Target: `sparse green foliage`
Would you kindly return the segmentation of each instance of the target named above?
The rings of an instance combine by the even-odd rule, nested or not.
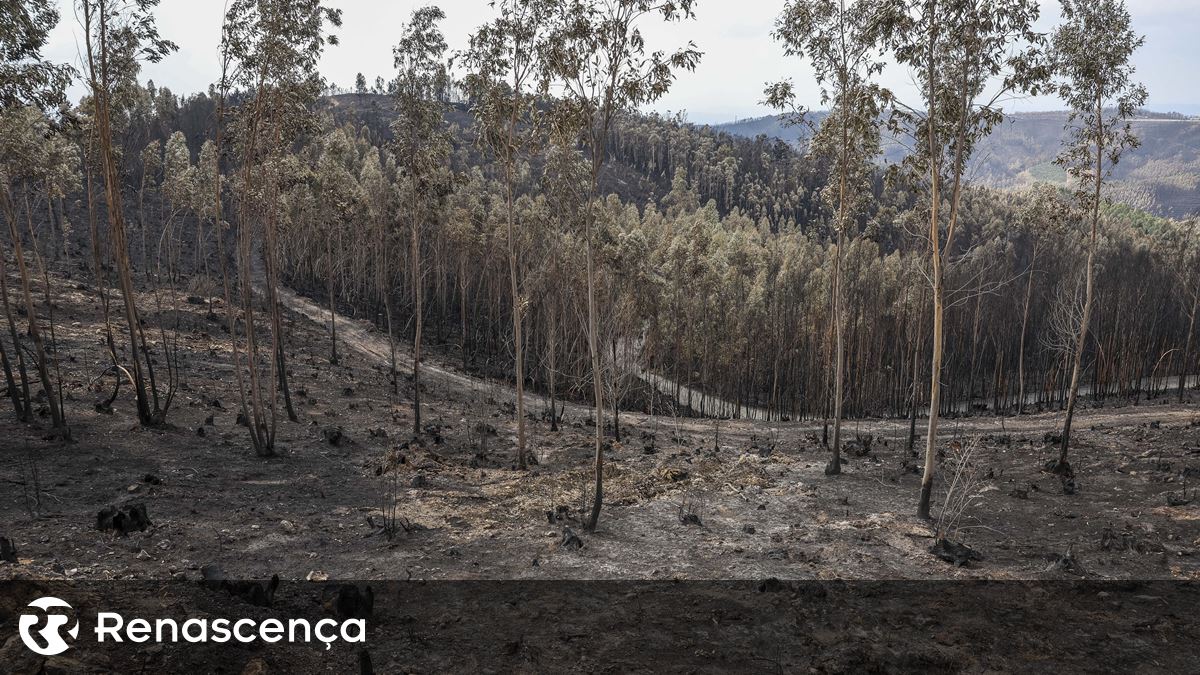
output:
[[[872,0],[865,0],[847,5],[846,0],[794,0],[786,5],[776,24],[775,39],[783,43],[786,55],[809,59],[821,88],[822,103],[832,107],[830,114],[817,129],[809,148],[815,156],[831,159],[836,185],[827,186],[823,200],[835,210],[834,229],[837,234],[834,250],[835,264],[831,301],[836,348],[832,355],[834,378],[834,410],[833,457],[825,472],[833,476],[841,472],[841,427],[844,398],[844,371],[845,367],[843,275],[842,260],[853,223],[869,202],[874,159],[879,154],[881,89],[873,80],[884,67],[879,56],[884,16],[878,4]],[[775,108],[795,107],[792,83],[788,81],[769,86],[766,101]]]
[[[59,12],[51,0],[24,0],[0,2],[0,109],[9,109],[27,105],[43,109],[54,107],[65,102],[65,89],[73,74],[71,67],[48,62],[41,54],[51,31],[59,22]]]
[[[909,69],[922,94],[919,104],[906,104],[885,91],[885,98],[891,107],[888,125],[894,136],[906,135],[914,141],[912,151],[899,166],[915,184],[922,186],[924,207],[928,212],[927,242],[929,247],[933,310],[933,339],[930,394],[931,407],[926,441],[925,464],[917,515],[928,519],[934,474],[945,336],[946,270],[955,252],[968,161],[977,145],[1005,116],[999,103],[1015,92],[1037,93],[1048,75],[1041,49],[1042,38],[1032,28],[1040,12],[1036,0],[884,0],[881,27],[896,61]],[[944,192],[944,183],[949,183],[949,195]]]
[[[392,124],[394,153],[404,181],[408,199],[411,270],[414,314],[413,351],[413,433],[421,433],[421,389],[420,372],[424,291],[421,253],[422,231],[428,223],[436,218],[438,204],[451,187],[452,178],[449,166],[450,138],[444,119],[447,91],[451,82],[445,55],[447,45],[437,24],[446,17],[437,6],[425,6],[414,11],[410,20],[402,29],[400,41],[393,50],[395,66],[398,72],[395,91],[396,117]]]
[[[591,170],[586,196],[584,220],[587,272],[587,330],[596,417],[595,432],[595,493],[587,528],[596,529],[603,500],[603,390],[595,271],[596,263],[594,233],[601,171],[605,164],[608,134],[616,118],[665,95],[679,70],[694,70],[702,54],[691,44],[668,55],[660,50],[648,53],[639,23],[651,16],[669,22],[693,18],[693,0],[672,0],[658,4],[647,0],[560,0],[546,59],[555,80],[564,92],[555,120],[562,138],[578,137],[590,158]]]
[[[169,407],[172,391],[161,401],[154,374],[154,360],[150,353],[135,294],[125,216],[122,179],[118,165],[118,149],[113,140],[113,118],[120,105],[140,91],[136,78],[142,61],[157,62],[176,50],[177,46],[159,34],[152,12],[159,0],[77,0],[77,15],[82,23],[86,56],[86,81],[91,94],[94,117],[94,135],[105,187],[105,195],[112,240],[112,250],[125,310],[131,374],[136,396],[139,423],[146,427],[164,423]],[[93,254],[99,260],[99,251]]]
[[[341,10],[329,8],[319,0],[235,0],[228,9],[221,41],[229,66],[222,80],[245,87],[253,95],[238,108],[236,143],[241,176],[237,183],[238,253],[242,319],[245,325],[249,396],[241,395],[250,423],[251,440],[258,455],[273,455],[277,426],[277,390],[282,392],[288,418],[296,421],[288,385],[282,320],[278,299],[279,271],[279,225],[282,214],[281,191],[290,166],[285,152],[299,137],[317,131],[320,122],[311,107],[323,87],[317,64],[326,45],[337,45],[337,37],[326,32],[341,25]],[[264,262],[266,294],[270,316],[270,348],[264,356],[260,352],[254,313],[255,258],[261,253]]]
[[[1090,224],[1083,304],[1079,318],[1071,380],[1057,468],[1066,475],[1070,472],[1067,462],[1071,431],[1082,368],[1082,359],[1093,313],[1095,260],[1104,182],[1126,149],[1138,147],[1138,139],[1132,132],[1129,120],[1146,101],[1147,92],[1144,86],[1132,80],[1133,68],[1129,60],[1145,40],[1132,31],[1130,17],[1123,0],[1062,0],[1063,23],[1053,33],[1051,41],[1056,91],[1068,106],[1070,114],[1067,127],[1067,137],[1057,161],[1076,182],[1075,198],[1081,210],[1089,213]]]
[[[0,364],[4,371],[7,391],[19,419],[31,422],[34,400],[30,394],[25,351],[29,351],[47,400],[54,433],[69,439],[71,434],[66,421],[58,362],[52,306],[47,303],[47,318],[50,340],[47,348],[32,291],[32,272],[25,255],[20,216],[25,215],[30,227],[29,236],[34,236],[29,191],[38,180],[45,182],[56,161],[52,158],[55,133],[43,112],[31,106],[0,110],[0,210],[7,226],[8,245],[0,249],[0,296],[13,352],[11,356],[0,340]],[[6,260],[10,246],[20,282],[20,309],[15,311],[9,295]],[[15,313],[23,313],[26,318],[26,329],[18,333]],[[36,249],[36,240],[31,240],[33,256],[45,274],[45,268]],[[24,194],[22,210],[13,196],[14,188]],[[50,291],[48,284],[44,289],[48,299]],[[33,350],[26,346],[25,335]]]
[[[469,49],[463,56],[464,65],[471,70],[466,83],[474,98],[472,109],[477,136],[499,163],[505,188],[507,248],[512,306],[514,378],[517,391],[516,420],[518,431],[518,467],[526,469],[526,430],[524,400],[524,363],[523,316],[527,303],[523,293],[516,228],[515,199],[519,166],[535,157],[543,138],[545,115],[539,101],[546,96],[551,73],[544,59],[548,56],[553,38],[548,31],[554,0],[500,0],[498,7],[499,17],[478,29],[471,37]]]

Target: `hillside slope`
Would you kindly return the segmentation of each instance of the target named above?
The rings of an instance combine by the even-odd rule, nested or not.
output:
[[[1200,120],[1172,114],[1147,113],[1132,124],[1142,146],[1127,152],[1114,174],[1112,198],[1162,216],[1184,218],[1200,213]],[[1059,149],[1066,120],[1066,112],[1018,113],[998,128],[981,146],[975,156],[970,173],[976,179],[997,188],[1019,188],[1037,181],[1065,182],[1065,173],[1052,163]],[[765,136],[796,144],[808,135],[807,128],[785,125],[777,115],[717,125],[716,130],[746,137]],[[884,161],[895,162],[903,156],[904,148],[893,139],[885,142]]]

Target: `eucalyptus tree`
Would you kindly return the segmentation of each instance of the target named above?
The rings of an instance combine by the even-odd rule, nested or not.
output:
[[[13,249],[23,281],[26,277],[11,189],[16,174],[28,168],[19,166],[33,158],[16,152],[34,130],[24,122],[34,115],[41,120],[41,110],[54,107],[65,101],[65,91],[72,74],[70,68],[49,61],[41,55],[50,33],[59,22],[59,12],[50,0],[27,0],[23,2],[4,2],[0,7],[0,24],[6,28],[0,32],[0,204],[12,236]],[[0,293],[13,350],[11,357],[0,339],[0,367],[4,372],[6,388],[18,419],[28,420],[32,411],[23,349],[8,295],[8,278],[5,262],[6,253],[0,249]],[[36,364],[51,405],[54,427],[66,432],[66,419],[50,381],[36,316],[27,302],[25,312],[29,320],[29,335],[40,355]],[[27,288],[23,295],[29,300]]]
[[[394,154],[407,186],[410,244],[411,283],[413,297],[413,424],[415,433],[421,433],[421,390],[420,373],[424,286],[421,253],[422,225],[436,215],[437,203],[450,187],[451,177],[449,170],[450,137],[443,117],[448,106],[445,95],[450,83],[449,67],[445,59],[446,41],[438,25],[446,16],[436,5],[417,8],[401,30],[401,37],[393,52],[397,72],[395,97],[396,117],[392,125]]]
[[[223,237],[223,229],[218,221],[217,203],[213,198],[214,194],[220,197],[222,190],[221,184],[223,177],[220,172],[219,158],[215,141],[210,139],[203,141],[195,168],[195,181],[191,207],[197,218],[196,261],[196,269],[203,272],[206,292],[211,289],[207,237],[205,230],[205,223],[212,223],[210,233],[216,238]]]
[[[861,0],[847,4],[846,0],[791,0],[777,19],[773,37],[784,44],[786,55],[810,60],[821,91],[822,103],[832,107],[829,116],[818,128],[810,146],[814,154],[831,158],[836,187],[827,188],[823,195],[836,211],[834,227],[837,234],[832,292],[833,319],[836,345],[834,360],[834,413],[833,456],[825,471],[828,476],[841,473],[841,427],[844,401],[845,339],[845,315],[843,259],[847,244],[847,237],[872,195],[873,160],[879,154],[881,89],[872,81],[881,72],[883,64],[880,58],[882,17],[875,0]],[[767,91],[767,102],[777,108],[794,107],[793,83],[789,80],[772,85]]]
[[[29,0],[24,2],[8,2],[0,7],[0,23],[5,29],[0,36],[0,207],[8,226],[28,327],[24,332],[34,348],[34,364],[46,395],[53,433],[63,438],[71,438],[71,430],[67,426],[54,330],[54,306],[50,301],[49,277],[37,249],[28,190],[32,181],[41,179],[49,202],[56,190],[63,191],[70,180],[73,167],[68,165],[61,131],[48,116],[47,111],[66,102],[65,90],[73,75],[71,67],[55,64],[43,58],[42,50],[59,19],[59,11],[47,0]],[[18,386],[4,343],[0,339],[0,360],[8,392],[18,419],[30,420],[32,411],[28,374],[25,367],[24,345],[18,333],[7,288],[6,251],[0,246],[0,292],[20,382]],[[50,351],[46,347],[30,286],[30,272],[25,258],[12,191],[17,182],[25,186],[24,211],[34,252],[44,278],[50,336]],[[53,362],[57,383],[50,372],[50,353],[54,353]]]
[[[924,208],[928,210],[929,279],[932,290],[932,338],[930,408],[918,516],[929,519],[935,463],[945,342],[946,270],[956,252],[961,199],[965,186],[968,161],[977,146],[1005,116],[1000,104],[1013,93],[1036,93],[1048,74],[1040,57],[1042,39],[1033,29],[1040,12],[1036,0],[883,0],[883,25],[896,62],[909,69],[920,90],[920,101],[907,105],[889,92],[884,96],[892,111],[887,124],[894,135],[911,138],[915,146],[901,165],[912,180],[926,190]]]
[[[178,285],[181,272],[181,241],[176,233],[176,220],[187,215],[192,206],[196,185],[196,172],[184,134],[179,131],[174,131],[163,148],[163,155],[160,159],[162,176],[158,191],[161,196],[163,209],[170,208],[161,223],[161,229],[155,257],[153,294],[159,327],[159,334],[166,371],[166,379],[162,394],[162,410],[169,410],[180,382],[178,342],[180,315],[178,311]],[[166,329],[166,316],[162,304],[162,289],[164,285],[164,259],[165,263],[165,284],[170,288],[174,322],[172,334],[169,338]],[[156,408],[160,406],[158,394],[160,388],[153,371],[150,371],[150,383]],[[145,261],[147,279],[151,277],[149,261]]]
[[[11,358],[4,344],[0,339],[0,364],[3,368],[7,392],[19,421],[27,421],[30,416],[32,399],[30,395],[28,375],[21,338],[23,331],[19,332],[8,290],[7,253],[0,250],[0,298],[13,351]],[[21,137],[21,132],[27,127],[15,114],[23,109],[0,112],[0,146],[4,151],[5,162],[0,163],[0,191],[3,197],[3,207],[7,224],[13,227],[17,219],[11,197],[11,186],[13,179],[10,175],[12,158],[16,156],[12,147]]]
[[[549,50],[550,28],[554,0],[500,0],[496,5],[499,16],[476,30],[463,57],[464,65],[471,71],[466,83],[472,95],[477,138],[499,162],[504,187],[506,228],[513,336],[514,373],[517,395],[518,467],[526,469],[526,429],[524,407],[524,362],[523,319],[528,303],[523,290],[517,246],[515,195],[520,165],[536,157],[541,146],[545,116],[539,102],[547,92],[549,71],[544,60]]]
[[[159,0],[77,0],[77,15],[82,23],[85,52],[85,80],[91,95],[94,140],[104,182],[112,253],[123,298],[129,345],[129,372],[135,391],[139,423],[146,427],[164,423],[169,408],[161,405],[157,390],[153,385],[154,360],[150,353],[137,306],[131,265],[123,196],[123,182],[118,163],[119,150],[114,145],[112,120],[117,100],[127,95],[129,89],[137,86],[136,77],[142,60],[156,63],[177,49],[176,45],[160,36],[152,13]]]
[[[1093,310],[1095,290],[1095,261],[1104,182],[1112,173],[1125,150],[1139,145],[1129,121],[1148,98],[1146,88],[1132,79],[1134,68],[1129,60],[1145,40],[1131,29],[1131,18],[1123,0],[1061,0],[1063,23],[1052,33],[1051,42],[1056,91],[1069,107],[1067,138],[1056,162],[1065,169],[1075,184],[1075,198],[1080,208],[1088,214],[1089,231],[1082,312],[1076,333],[1071,378],[1056,470],[1064,474],[1071,473],[1067,458],[1082,366]]]
[[[549,260],[542,266],[539,276],[545,282],[542,306],[545,317],[543,362],[550,401],[551,431],[559,431],[559,409],[556,401],[560,372],[559,354],[565,342],[564,316],[568,310],[568,289],[571,265],[568,236],[570,226],[578,221],[585,208],[591,184],[588,163],[576,146],[576,133],[564,125],[552,125],[548,136],[543,173],[540,180],[541,188],[552,216],[546,224],[548,239]]]
[[[46,209],[46,222],[54,232],[52,238],[58,240],[47,245],[56,259],[60,256],[70,258],[69,242],[72,228],[65,206],[65,199],[78,193],[82,187],[80,172],[80,150],[75,124],[67,123],[53,123],[53,132],[43,139],[42,150],[36,171]]]
[[[60,17],[56,2],[52,0],[23,0],[0,3],[0,26],[5,27],[0,33],[0,109],[6,110],[26,106],[32,106],[43,110],[53,108],[65,102],[65,91],[74,73],[70,67],[47,60],[42,53],[52,29],[58,24]]]
[[[389,151],[372,148],[365,158],[358,177],[366,210],[371,223],[373,246],[374,281],[377,298],[383,307],[389,344],[390,377],[394,393],[398,391],[398,377],[396,363],[396,341],[393,323],[392,290],[390,267],[394,216],[398,194],[395,182],[396,168],[395,161]]]
[[[147,238],[148,222],[146,216],[146,195],[147,189],[153,189],[163,168],[163,150],[161,140],[152,138],[142,149],[139,155],[141,170],[137,193],[137,211],[136,226],[140,236],[140,258],[139,263],[143,277],[148,278],[150,273],[149,256],[147,248]]]
[[[174,231],[176,218],[186,217],[194,203],[194,195],[197,188],[197,175],[183,131],[174,131],[164,146],[162,180],[160,189],[165,205],[170,207],[159,243],[159,258],[163,255],[162,250],[166,249],[169,273],[173,277],[179,273],[180,243]]]
[[[326,33],[327,26],[335,28],[341,25],[341,12],[323,5],[321,0],[235,0],[228,9],[222,41],[232,67],[233,81],[251,94],[239,105],[237,151],[241,165],[237,193],[239,280],[249,376],[249,409],[247,419],[255,452],[266,457],[273,454],[277,423],[277,389],[281,390],[289,419],[297,419],[290,402],[281,310],[278,296],[279,274],[279,220],[281,216],[281,186],[289,167],[284,153],[298,137],[315,132],[320,123],[311,109],[323,86],[316,66],[327,44],[337,44],[337,36]],[[253,304],[254,260],[260,249],[265,269],[265,293],[270,315],[271,346],[265,369],[261,367]],[[262,237],[255,237],[260,222]]]
[[[238,332],[229,257],[225,249],[227,223],[224,217],[226,178],[222,171],[222,160],[225,150],[226,109],[231,91],[241,76],[241,66],[235,59],[232,41],[236,36],[231,23],[240,19],[240,15],[226,12],[223,18],[219,43],[219,57],[220,71],[217,80],[211,88],[215,99],[213,141],[202,146],[200,180],[205,197],[200,197],[210,206],[202,211],[212,219],[217,249],[217,258],[220,270],[227,332],[230,336],[232,358],[241,415],[246,416],[249,410],[246,377],[242,363],[241,347]],[[257,438],[252,431],[252,439]]]
[[[586,245],[587,303],[587,333],[595,409],[595,477],[594,500],[587,526],[592,530],[597,526],[603,500],[603,393],[596,284],[596,250],[595,234],[601,173],[605,165],[609,132],[617,118],[666,95],[679,70],[694,70],[702,55],[692,43],[671,53],[658,51],[648,52],[641,24],[650,17],[669,23],[694,18],[694,0],[560,0],[557,4],[547,60],[563,99],[555,122],[573,130],[589,157],[591,164],[583,219]]]
[[[1026,280],[1022,306],[1022,315],[1018,353],[1018,377],[1017,414],[1024,413],[1026,394],[1026,347],[1035,280],[1039,270],[1039,258],[1045,253],[1045,249],[1072,219],[1070,205],[1065,202],[1057,187],[1046,184],[1037,184],[1030,189],[1016,225],[1017,234],[1025,239],[1028,250],[1028,262],[1024,273]]]
[[[98,411],[111,412],[113,403],[119,395],[123,380],[134,381],[117,350],[117,340],[112,313],[112,300],[109,294],[109,274],[103,262],[107,257],[99,221],[99,200],[96,194],[97,175],[103,172],[103,163],[99,155],[95,99],[86,96],[73,112],[79,123],[79,138],[82,154],[82,165],[89,234],[90,264],[97,298],[100,302],[101,314],[104,326],[104,343],[107,349],[108,365],[103,375],[113,374],[114,382],[112,393],[105,399],[96,402],[95,407]]]
[[[30,421],[33,401],[29,394],[29,384],[23,351],[28,349],[21,335],[27,336],[32,348],[32,360],[47,399],[54,434],[69,439],[70,433],[62,406],[61,390],[51,373],[53,357],[55,371],[57,367],[54,345],[48,350],[33,297],[31,272],[26,257],[17,205],[12,196],[14,185],[28,191],[28,184],[35,179],[45,146],[45,138],[52,133],[49,122],[39,108],[28,106],[0,111],[0,208],[7,226],[9,240],[18,273],[20,308],[26,319],[26,328],[18,332],[8,291],[6,263],[7,251],[0,245],[0,298],[3,303],[6,322],[17,362],[20,388],[14,379],[7,351],[0,350],[9,394],[19,419]],[[34,235],[29,201],[26,197],[21,213],[28,218],[30,237]],[[51,339],[53,344],[53,306],[48,304]],[[36,257],[36,239],[32,250]]]
[[[337,340],[336,305],[338,275],[335,268],[341,263],[343,234],[358,213],[362,200],[362,194],[356,175],[358,171],[356,152],[348,132],[344,129],[335,129],[320,140],[314,147],[314,165],[310,167],[312,195],[316,198],[318,220],[316,224],[324,244],[325,272],[329,305],[331,350],[329,360],[331,364],[339,363]]]
[[[1200,223],[1194,219],[1189,221],[1173,221],[1172,226],[1165,235],[1167,245],[1173,252],[1172,270],[1177,281],[1174,289],[1187,316],[1183,347],[1179,361],[1177,393],[1178,401],[1182,403],[1189,376],[1194,372],[1193,344],[1196,331],[1197,315],[1200,310]]]

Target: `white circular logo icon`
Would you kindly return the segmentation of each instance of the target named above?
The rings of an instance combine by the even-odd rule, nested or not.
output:
[[[62,630],[72,618],[67,614],[72,608],[67,602],[54,597],[42,597],[29,603],[29,607],[41,610],[41,612],[21,615],[18,623],[20,635],[25,645],[35,653],[45,656],[53,656],[65,652],[69,647],[62,634]],[[77,620],[74,625],[65,631],[73,641],[78,637],[79,625]],[[35,630],[45,617],[45,626]]]

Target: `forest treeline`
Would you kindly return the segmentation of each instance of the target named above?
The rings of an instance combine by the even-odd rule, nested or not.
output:
[[[7,395],[18,418],[33,422],[42,400],[55,433],[70,437],[69,412],[62,390],[49,273],[55,260],[82,269],[102,307],[105,334],[93,376],[112,387],[94,406],[105,411],[121,395],[133,396],[142,425],[165,424],[181,380],[179,302],[199,298],[230,335],[236,399],[256,453],[272,455],[277,426],[294,420],[280,286],[286,283],[329,305],[329,362],[339,362],[338,311],[374,320],[392,340],[391,379],[396,397],[412,401],[414,433],[421,434],[421,345],[434,344],[472,371],[516,386],[517,463],[527,463],[527,418],[544,417],[557,430],[558,401],[588,402],[608,424],[595,424],[594,528],[601,508],[605,428],[620,437],[620,409],[662,404],[644,391],[650,374],[677,391],[665,414],[737,416],[752,408],[775,420],[823,419],[832,426],[830,474],[837,474],[844,416],[903,416],[928,419],[920,514],[928,514],[939,415],[986,410],[1002,415],[1059,406],[1067,411],[1058,471],[1068,475],[1069,424],[1079,398],[1138,397],[1167,390],[1181,399],[1189,376],[1197,374],[1196,316],[1200,297],[1200,233],[1195,222],[1164,219],[1107,200],[1106,184],[1123,151],[1139,143],[1128,121],[1146,98],[1128,62],[1140,42],[1120,1],[1063,2],[1063,23],[1047,36],[1033,32],[1038,3],[1027,0],[794,0],[785,5],[773,35],[787,55],[810,62],[828,108],[805,151],[765,137],[750,139],[643,112],[703,56],[694,44],[666,52],[646,44],[641,26],[695,17],[691,0],[503,0],[461,53],[448,52],[437,6],[420,7],[397,33],[394,80],[331,97],[316,67],[321,54],[335,45],[342,14],[316,0],[233,1],[220,34],[220,67],[208,92],[182,96],[137,79],[139,62],[169,58],[176,47],[154,27],[155,1],[78,0],[84,60],[78,69],[44,61],[39,53],[58,16],[49,0],[5,4],[4,68],[0,70],[0,171],[6,231],[0,273],[5,330],[0,343]],[[970,182],[969,156],[1005,118],[997,103],[1009,94],[1056,92],[1070,110],[1057,165],[1069,181],[1006,192]],[[886,57],[911,70],[920,99],[907,102],[875,82]],[[877,165],[883,132],[908,138],[915,151],[889,166]],[[766,99],[803,124],[790,80],[769,85]],[[65,101],[65,85],[78,77],[89,93],[76,104]],[[549,400],[550,412],[526,408],[527,388]],[[399,374],[397,352],[411,353],[411,372]]]
[[[1131,124],[1142,143],[1137,150],[1128,154],[1113,173],[1110,197],[1155,215],[1187,219],[1200,212],[1200,120],[1177,114],[1140,110]],[[1065,186],[1069,176],[1054,162],[1067,118],[1066,112],[1021,112],[1014,114],[995,130],[981,146],[971,169],[974,182],[1010,190],[1022,190],[1039,181]],[[759,135],[802,145],[810,130],[804,126],[788,126],[786,117],[768,116],[715,125],[720,131],[751,138]],[[895,162],[903,158],[907,149],[904,144],[884,137],[883,160]]]

